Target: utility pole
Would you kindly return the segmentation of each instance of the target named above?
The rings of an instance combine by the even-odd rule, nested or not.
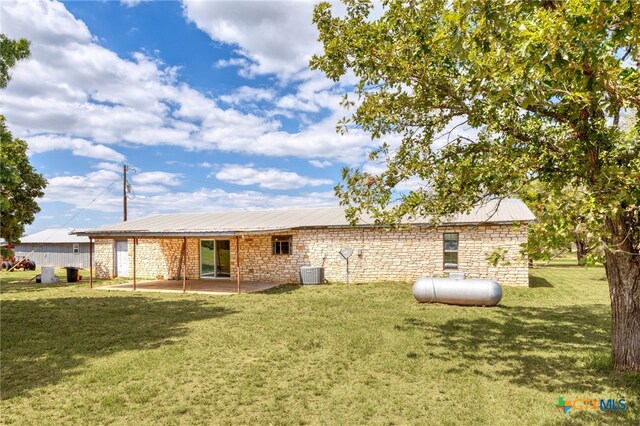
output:
[[[123,165],[123,221],[127,222],[127,191],[128,187],[127,180],[127,173],[128,167],[125,163],[125,165]]]
[[[131,186],[128,182],[127,177],[127,172],[130,171],[136,173],[136,169],[129,166],[125,164],[123,166],[123,221],[126,222],[127,220],[127,195],[131,190]]]

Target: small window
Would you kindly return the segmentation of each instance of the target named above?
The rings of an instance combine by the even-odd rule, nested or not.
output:
[[[458,257],[459,235],[458,233],[444,233],[443,242],[443,247],[444,269],[458,269]]]
[[[292,240],[292,236],[273,236],[272,239],[272,254],[277,255],[291,255]]]
[[[73,254],[75,255],[79,255],[80,250],[79,249],[79,244],[75,243],[74,245],[73,243]]]

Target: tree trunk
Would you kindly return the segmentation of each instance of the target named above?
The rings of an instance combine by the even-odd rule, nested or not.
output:
[[[576,243],[576,252],[578,263],[578,265],[583,266],[585,261],[584,259],[585,251],[586,244],[582,241],[578,239],[577,239],[575,243]]]
[[[633,242],[638,240],[638,229],[633,221],[626,221],[622,219],[607,219],[607,227],[611,235],[609,247],[605,254],[605,266],[609,287],[612,320],[611,331],[613,368],[618,371],[640,371],[640,255]]]

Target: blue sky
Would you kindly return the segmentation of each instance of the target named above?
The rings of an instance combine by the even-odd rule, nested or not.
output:
[[[1,93],[0,108],[13,135],[28,141],[31,163],[50,181],[40,205],[42,210],[26,233],[64,226],[78,228],[92,227],[121,221],[121,167],[126,163],[137,170],[130,178],[129,218],[161,213],[266,208],[287,208],[337,205],[333,192],[343,166],[359,166],[373,171],[379,166],[366,163],[367,152],[375,145],[366,134],[355,130],[342,137],[335,132],[336,121],[346,114],[338,104],[342,95],[351,88],[349,78],[336,84],[306,66],[312,54],[320,51],[316,30],[311,21],[313,2],[234,1],[91,1],[69,2],[46,1],[0,2],[1,31],[11,38],[28,38],[31,42],[32,57],[14,67],[8,88]]]

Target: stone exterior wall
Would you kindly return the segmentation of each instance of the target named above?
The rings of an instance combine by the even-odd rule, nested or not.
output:
[[[182,277],[181,251],[183,243],[183,239],[174,238],[172,239],[147,239],[139,238],[136,250],[136,276],[140,277],[166,279],[177,279]],[[187,258],[187,266],[186,279],[197,279],[200,277],[199,262],[199,239],[195,238],[187,238],[186,256]],[[131,277],[133,273],[133,263],[134,239],[128,239],[128,270]]]
[[[346,282],[346,262],[338,253],[341,248],[350,247],[355,250],[349,261],[349,282],[396,281],[409,282],[423,276],[447,276],[450,270],[443,270],[443,232],[459,232],[458,270],[466,273],[468,278],[492,278],[505,285],[528,285],[528,264],[520,256],[521,244],[527,241],[527,227],[515,228],[511,225],[491,225],[489,226],[441,227],[436,229],[428,227],[389,231],[378,229],[311,229],[273,235],[291,235],[293,242],[292,255],[273,255],[271,245],[272,236],[247,236],[241,240],[241,278],[252,281],[299,282],[299,266],[321,266],[325,268],[325,278],[331,282]],[[505,259],[496,267],[491,266],[485,257],[496,249],[506,250]]]
[[[113,278],[115,251],[115,241],[112,239],[96,239],[94,242],[94,259],[93,259],[95,271],[95,277],[97,278],[108,279]]]
[[[269,235],[246,235],[240,239],[241,278],[246,281],[299,282],[299,270],[301,266],[324,266],[325,278],[330,282],[346,282],[346,261],[337,253],[341,248],[350,247],[355,250],[349,261],[349,282],[394,281],[410,282],[421,276],[447,276],[450,270],[443,270],[443,232],[459,232],[458,270],[466,273],[468,278],[492,278],[504,285],[528,285],[528,268],[526,260],[520,258],[521,244],[527,241],[527,226],[517,228],[512,225],[485,225],[487,226],[425,227],[396,230],[340,228],[309,229]],[[180,276],[179,263],[182,239],[139,239],[136,251],[136,276],[168,279]],[[96,274],[100,277],[106,277],[113,272],[113,240],[96,240]],[[200,277],[200,243],[198,238],[187,238],[187,279],[195,279]],[[292,255],[272,255],[272,235],[292,235]],[[497,249],[505,250],[506,257],[497,267],[491,266],[486,258],[488,254]],[[236,239],[231,237],[231,280],[236,278]],[[133,274],[133,239],[128,239],[129,273]],[[111,241],[110,249],[105,242],[98,250],[98,241]]]

